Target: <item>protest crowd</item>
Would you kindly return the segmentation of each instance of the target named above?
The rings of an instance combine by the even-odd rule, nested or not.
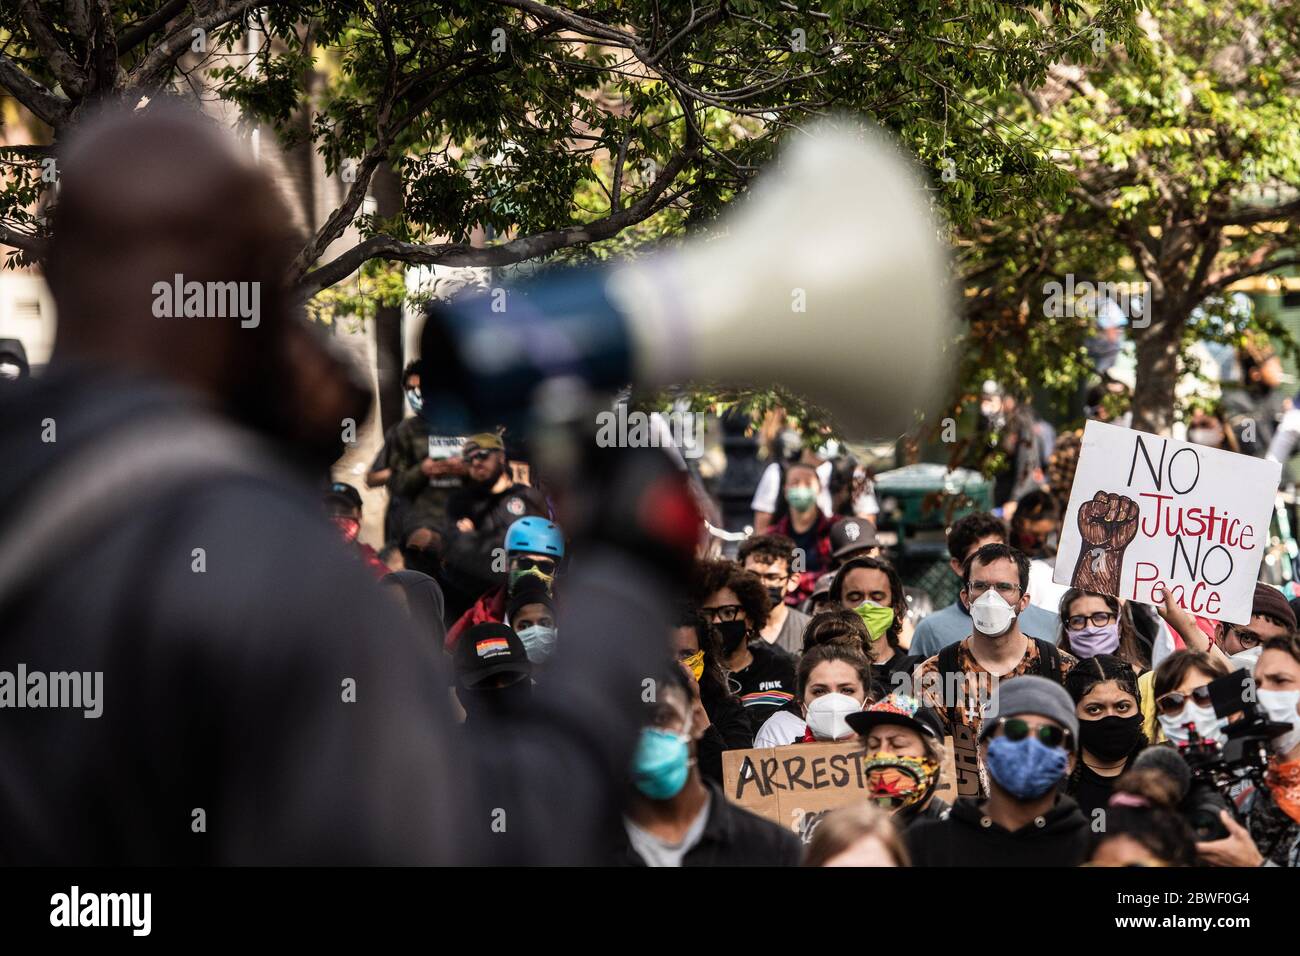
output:
[[[1105,590],[1077,587],[1063,569],[1066,541],[1100,583],[1115,535],[1133,536],[1135,494],[1074,498],[1091,454],[1081,433],[1046,436],[1026,408],[998,405],[1000,435],[1018,436],[989,510],[961,508],[944,521],[948,581],[933,593],[901,573],[868,475],[820,436],[771,451],[740,532],[715,535],[699,519],[709,494],[674,447],[583,449],[556,466],[537,440],[489,419],[463,435],[438,432],[428,413],[435,390],[428,353],[402,373],[410,414],[389,430],[363,482],[385,493],[382,540],[363,544],[363,495],[352,482],[322,480],[332,460],[331,430],[353,396],[323,356],[305,380],[283,358],[314,353],[265,298],[261,326],[156,322],[131,297],[153,274],[221,274],[216,262],[271,281],[281,263],[273,204],[204,132],[168,116],[139,126],[91,125],[65,159],[49,280],[60,309],[59,362],[4,386],[0,425],[5,495],[16,515],[58,517],[55,529],[30,521],[0,549],[6,668],[105,674],[103,716],[12,709],[0,726],[0,860],[24,863],[394,862],[567,863],[643,866],[1300,866],[1300,598],[1249,574],[1245,612],[1192,613],[1167,586],[1133,601],[1115,577]],[[1205,418],[1187,438],[1257,462],[1286,434],[1279,406],[1275,432],[1241,448],[1226,418]],[[1118,489],[1153,467],[1156,446],[1098,464]],[[111,489],[111,508],[89,511],[56,494],[65,485]],[[158,446],[231,447],[182,470]],[[201,236],[184,228],[185,215],[232,224]],[[1113,404],[1096,399],[1088,415],[1118,430]],[[47,419],[57,423],[57,442],[37,440]]]

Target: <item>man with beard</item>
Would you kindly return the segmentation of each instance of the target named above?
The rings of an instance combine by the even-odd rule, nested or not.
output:
[[[506,569],[495,559],[502,554],[507,530],[518,518],[528,515],[550,517],[544,497],[535,489],[514,481],[508,468],[504,445],[500,436],[494,433],[482,433],[469,437],[463,446],[462,457],[466,465],[464,485],[448,502],[449,541],[445,561],[445,573],[449,620],[455,620],[491,587],[503,583]]]

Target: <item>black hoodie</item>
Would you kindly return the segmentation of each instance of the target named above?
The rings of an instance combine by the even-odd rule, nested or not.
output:
[[[1008,831],[987,817],[977,798],[962,798],[954,805],[946,820],[919,820],[903,834],[914,866],[1071,867],[1079,865],[1086,859],[1089,830],[1088,822],[1072,799],[1062,794],[1049,812],[1016,831]]]

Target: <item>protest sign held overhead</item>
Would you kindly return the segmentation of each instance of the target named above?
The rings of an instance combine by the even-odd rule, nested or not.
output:
[[[1092,421],[1085,428],[1080,456],[1063,525],[1054,576],[1055,582],[1148,604],[1162,604],[1166,587],[1180,606],[1194,614],[1239,624],[1249,623],[1255,584],[1266,545],[1281,467],[1278,463]]]

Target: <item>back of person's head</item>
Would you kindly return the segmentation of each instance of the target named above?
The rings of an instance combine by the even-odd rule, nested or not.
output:
[[[289,212],[265,171],[214,121],[175,100],[160,97],[140,111],[121,105],[106,106],[88,116],[61,145],[59,156],[59,197],[51,216],[52,235],[45,271],[59,311],[58,352],[105,353],[119,360],[156,351],[168,343],[206,344],[214,353],[206,361],[256,363],[258,350],[289,315],[288,274],[296,239]],[[257,292],[258,325],[241,328],[239,315],[222,320],[158,314],[159,282],[170,290],[178,274],[184,283],[237,283]],[[177,367],[200,361],[203,357],[186,355]]]
[[[1116,780],[1104,817],[1104,827],[1093,835],[1090,857],[1094,863],[1108,862],[1105,846],[1111,840],[1123,840],[1138,844],[1149,857],[1134,859],[1130,853],[1125,854],[1124,865],[1195,866],[1197,858],[1195,836],[1179,809],[1180,797],[1177,784],[1165,774],[1153,769],[1140,768],[1127,771]]]
[[[964,562],[968,552],[975,543],[991,536],[996,536],[1001,542],[1006,543],[1008,533],[1005,523],[998,517],[988,512],[974,512],[959,519],[950,527],[947,537],[947,546],[950,556],[959,563]]]
[[[817,613],[810,621],[805,629],[803,637],[803,647],[805,651],[818,645],[831,644],[847,646],[865,654],[866,643],[869,639],[869,633],[861,616],[853,611],[836,608]]]
[[[816,867],[831,865],[862,866],[876,865],[904,867],[910,865],[909,857],[897,826],[889,813],[869,803],[860,803],[827,812],[816,824],[803,861],[803,866]],[[864,841],[871,841],[876,845],[858,846]]]

